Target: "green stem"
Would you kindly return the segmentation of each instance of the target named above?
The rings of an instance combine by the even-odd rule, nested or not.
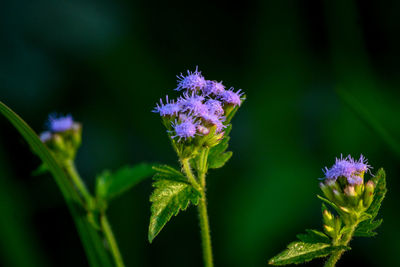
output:
[[[182,159],[181,162],[183,170],[187,177],[189,181],[197,190],[202,191],[202,189],[198,183],[192,171],[190,166],[189,159]]]
[[[73,183],[77,189],[79,193],[83,198],[87,209],[90,209],[90,206],[94,200],[92,196],[86,187],[77,170],[73,161],[69,161],[64,164],[66,171],[70,177]],[[107,241],[110,247],[112,256],[113,256],[115,263],[117,267],[124,267],[123,259],[120,253],[113,233],[110,225],[105,214],[101,214],[100,217],[101,229],[104,234]]]
[[[92,196],[87,189],[84,183],[76,169],[75,165],[73,161],[67,161],[64,165],[67,172],[76,188],[77,188],[80,194],[84,199],[86,205],[90,205],[92,201],[93,197]]]
[[[355,222],[352,226],[350,231],[346,234],[334,244],[332,245],[340,245],[347,246],[351,240],[351,239],[356,228],[358,224],[358,222]],[[324,267],[334,267],[345,251],[345,249],[342,249],[335,252],[333,252],[325,264]]]
[[[207,147],[203,149],[202,149],[199,160],[198,176],[199,176],[200,183],[203,189],[204,190],[205,190],[206,184],[206,179],[205,179],[207,171],[207,163],[209,151],[209,148]]]
[[[124,267],[124,263],[120,252],[115,238],[110,225],[105,214],[102,214],[100,217],[101,223],[101,227],[107,241],[110,247],[113,258],[117,267]]]
[[[206,267],[212,267],[213,265],[213,260],[212,251],[211,240],[209,223],[207,210],[206,195],[204,191],[202,191],[202,197],[199,203],[198,208],[199,217],[201,232],[202,243],[203,253],[204,262]]]
[[[199,185],[192,171],[190,166],[189,159],[181,159],[182,167],[184,172],[188,178],[189,182],[201,193],[201,198],[198,205],[198,211],[201,231],[201,235],[203,252],[204,263],[206,267],[213,267],[213,261],[211,241],[209,222],[208,218],[206,197],[205,188],[205,175],[207,171],[207,163],[208,149],[205,149],[201,156],[198,171],[199,176],[201,185]]]

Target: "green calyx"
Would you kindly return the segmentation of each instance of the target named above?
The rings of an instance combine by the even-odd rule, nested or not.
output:
[[[54,155],[62,165],[67,161],[72,161],[75,159],[76,153],[81,144],[82,128],[81,124],[75,123],[73,128],[62,132],[52,133],[51,138],[44,142],[49,149]]]

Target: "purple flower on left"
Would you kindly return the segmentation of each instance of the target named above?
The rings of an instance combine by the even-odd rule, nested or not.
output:
[[[57,113],[53,113],[48,116],[48,118],[46,124],[47,131],[42,132],[40,135],[40,139],[42,142],[46,142],[52,139],[54,133],[61,133],[69,130],[73,130],[79,128],[79,124],[75,122],[74,121],[73,117],[69,114],[64,116],[60,115],[55,114]]]
[[[50,131],[55,132],[63,132],[72,129],[74,126],[74,121],[72,115],[69,114],[65,116],[58,116],[55,114],[50,114],[48,120],[47,125]]]

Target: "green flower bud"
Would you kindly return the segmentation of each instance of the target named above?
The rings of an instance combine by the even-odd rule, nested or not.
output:
[[[334,225],[334,218],[331,212],[330,212],[326,209],[324,209],[323,212],[323,222],[328,226],[329,226],[333,227]]]
[[[349,204],[353,206],[356,206],[358,204],[358,200],[359,198],[355,190],[355,187],[353,185],[349,185],[344,189],[344,193]]]
[[[325,224],[323,226],[325,233],[333,238],[335,237],[336,233],[334,228]]]
[[[344,194],[339,191],[334,189],[333,192],[334,198],[334,202],[339,205],[345,205],[345,199]]]
[[[375,184],[372,180],[369,180],[366,184],[365,186],[363,198],[363,203],[365,208],[368,208],[371,204],[373,200],[374,190],[376,185]]]
[[[326,198],[330,200],[331,201],[333,201],[334,200],[333,195],[333,193],[330,187],[329,187],[324,183],[320,183],[320,187]]]

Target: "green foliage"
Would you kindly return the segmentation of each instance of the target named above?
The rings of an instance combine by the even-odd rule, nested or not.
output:
[[[102,239],[89,223],[86,218],[78,193],[74,190],[65,173],[59,165],[54,157],[27,123],[20,118],[20,117],[4,104],[0,101],[0,111],[14,126],[21,134],[30,146],[34,153],[38,155],[53,176],[62,193],[64,198],[71,213],[75,223],[86,252],[89,262],[91,266],[112,266],[107,252],[103,244]]]
[[[300,241],[298,242],[293,242],[288,245],[287,249],[271,259],[268,264],[274,265],[278,265],[297,264],[307,262],[311,260],[316,258],[325,257],[335,251],[345,249],[349,249],[344,246],[332,246],[326,243],[308,243]]]
[[[382,167],[372,179],[376,186],[374,195],[374,199],[371,205],[365,213],[371,217],[369,219],[364,221],[359,224],[354,233],[354,236],[367,237],[371,237],[377,234],[374,230],[378,228],[382,224],[383,220],[381,219],[375,220],[376,216],[377,216],[383,200],[387,192],[386,183],[386,175]]]
[[[96,182],[96,195],[104,200],[109,200],[119,195],[128,190],[138,183],[144,179],[153,175],[155,171],[152,169],[152,165],[146,163],[142,163],[134,166],[127,166],[120,169],[115,172],[105,171],[97,177]]]
[[[227,161],[231,158],[233,152],[229,151],[225,151],[228,149],[230,137],[229,136],[230,130],[231,132],[232,126],[230,125],[226,127],[225,132],[225,136],[223,140],[217,145],[216,146],[211,148],[209,152],[208,159],[208,167],[211,169],[215,169],[223,167]]]
[[[306,243],[314,244],[315,243],[323,243],[330,244],[331,241],[329,237],[325,234],[324,233],[317,230],[306,229],[306,233],[302,234],[298,234],[296,237],[300,240]]]
[[[153,170],[157,171],[156,172],[156,173],[153,177],[154,180],[158,180],[163,179],[181,182],[185,182],[188,180],[187,179],[181,172],[170,166],[166,165],[160,165],[158,166],[153,166]]]
[[[190,202],[197,205],[201,196],[201,194],[187,182],[178,181],[171,179],[158,179],[152,184],[155,188],[149,200],[152,202],[148,237],[150,244],[173,215],[177,215],[180,210],[185,210],[189,206]]]

